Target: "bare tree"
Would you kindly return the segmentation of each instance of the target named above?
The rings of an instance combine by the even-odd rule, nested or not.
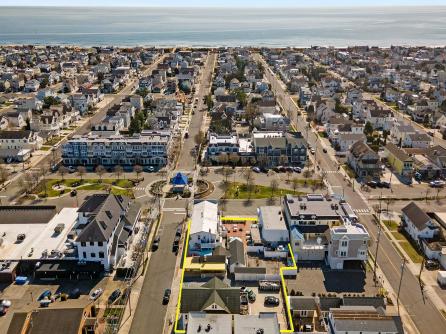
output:
[[[224,166],[222,170],[223,175],[225,179],[224,178],[224,183],[228,183],[228,180],[229,176],[233,174],[233,170],[230,168],[226,166]]]
[[[100,165],[98,165],[95,170],[96,173],[99,177],[100,182],[102,183],[102,180],[103,176],[106,172],[106,170],[104,166]]]
[[[430,192],[430,189],[426,189],[425,199],[426,203],[427,203]]]
[[[114,168],[114,173],[116,176],[119,181],[121,175],[122,175],[124,171],[122,166],[120,165],[116,165]]]
[[[64,166],[63,165],[59,167],[58,171],[61,176],[62,180],[64,180],[64,176],[68,173],[68,169]]]
[[[234,152],[229,155],[229,160],[233,166],[237,165],[240,160],[240,158],[238,154]]]
[[[442,190],[442,188],[440,187],[436,189],[436,200],[439,201],[439,195]]]
[[[225,152],[223,152],[218,155],[218,159],[219,163],[223,164],[221,165],[226,165],[228,162],[228,154]]]
[[[199,146],[204,143],[204,142],[206,138],[204,132],[200,130],[194,137],[194,141],[197,146]]]
[[[2,166],[0,166],[0,183],[2,184],[6,181],[8,180],[9,173],[8,173],[7,169],[6,169]]]
[[[248,184],[252,183],[253,179],[254,178],[252,169],[248,167],[244,168],[240,171],[241,176],[242,176],[246,183],[246,187],[248,187]]]
[[[272,179],[270,183],[271,193],[271,199],[273,199],[276,191],[278,190],[279,183],[278,182],[276,179]]]
[[[389,197],[385,199],[386,205],[386,210],[388,214],[389,211],[389,207],[391,207],[391,206],[395,201],[396,200],[392,197]]]
[[[137,179],[139,179],[140,174],[143,172],[143,168],[139,165],[135,165],[134,167],[134,171],[136,174]]]
[[[293,173],[292,171],[288,170],[286,174],[287,176],[286,182],[289,183],[290,183],[290,180]]]
[[[299,185],[299,179],[296,177],[294,177],[291,182],[292,182],[293,193],[294,192],[295,194]]]
[[[81,183],[83,180],[83,176],[84,176],[86,172],[86,168],[83,166],[78,166],[77,169],[77,173],[80,177],[81,179]]]

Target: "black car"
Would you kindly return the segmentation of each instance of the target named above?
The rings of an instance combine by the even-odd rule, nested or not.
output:
[[[278,298],[276,297],[270,296],[266,296],[264,300],[264,304],[270,306],[278,306],[280,302]]]
[[[428,270],[435,270],[439,269],[439,263],[436,261],[431,260],[427,260],[425,263],[425,268]]]
[[[391,184],[389,182],[385,181],[380,181],[378,186],[381,188],[385,188],[389,189],[391,188]]]
[[[327,149],[325,148],[323,148],[323,153],[327,153]]]
[[[152,244],[152,251],[156,251],[157,250],[159,246],[160,238],[158,235],[154,240]]]
[[[121,294],[121,290],[119,289],[117,289],[113,291],[108,298],[108,303],[111,304],[119,298]]]
[[[372,188],[376,188],[378,186],[378,182],[374,181],[371,181],[367,182],[367,185]]]
[[[71,290],[69,294],[69,298],[72,299],[77,299],[79,298],[81,294],[79,289],[78,288],[74,288],[76,289]]]
[[[176,229],[176,233],[175,236],[181,236],[182,232],[182,226],[180,226]]]
[[[72,197],[76,196],[77,195],[77,191],[78,190],[75,189],[71,190],[70,195]]]
[[[168,304],[170,299],[171,291],[170,289],[165,289],[163,299],[163,305],[164,305]]]

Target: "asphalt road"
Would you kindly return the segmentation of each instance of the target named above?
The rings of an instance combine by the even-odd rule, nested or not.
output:
[[[326,175],[328,182],[336,193],[343,194],[346,200],[352,205],[353,209],[367,209],[368,205],[341,174],[336,172],[338,167],[337,163],[333,161],[331,156],[322,152],[322,147],[317,135],[310,131],[307,132],[307,123],[303,118],[298,116],[298,109],[284,89],[277,78],[270,72],[269,67],[260,56],[256,55],[256,59],[260,60],[264,63],[265,69],[265,75],[272,84],[272,88],[282,105],[288,112],[292,121],[297,125],[297,129],[307,136],[309,142],[316,151],[315,159],[319,162],[320,169],[328,172]],[[403,278],[400,295],[401,302],[405,307],[420,332],[428,334],[440,334],[445,333],[446,321],[434,304],[428,298],[424,299],[422,295],[418,279],[406,268]],[[384,233],[381,234],[377,263],[384,273],[391,285],[394,291],[398,291],[402,261],[401,257]],[[373,241],[372,246],[373,253],[376,246],[376,241],[378,233],[378,228],[371,215],[360,215],[360,222],[365,225]]]
[[[191,118],[188,130],[188,138],[184,139],[180,155],[176,169],[180,171],[193,171],[195,164],[195,158],[191,155],[191,151],[195,146],[195,141],[194,137],[199,133],[202,125],[204,116],[206,113],[207,106],[203,99],[208,94],[210,89],[213,71],[215,65],[217,54],[211,53],[207,59],[202,75],[201,75],[199,87],[194,97],[199,99],[194,105],[198,106],[192,110],[196,110],[195,111]]]
[[[160,237],[160,242],[159,249],[152,253],[144,279],[143,285],[135,312],[130,331],[131,334],[158,334],[163,333],[164,325],[164,321],[167,309],[167,305],[162,304],[163,295],[166,288],[171,288],[176,265],[176,257],[172,250],[172,246],[174,239],[177,226],[181,223],[185,216],[185,212],[165,211],[164,210],[158,233]],[[170,300],[170,303],[175,303],[175,300]]]
[[[97,110],[95,114],[90,117],[89,121],[85,123],[74,131],[73,134],[63,139],[60,143],[57,148],[54,148],[54,153],[48,155],[42,158],[38,163],[31,167],[34,169],[38,169],[52,164],[54,160],[53,156],[56,157],[61,157],[62,145],[73,135],[83,135],[90,132],[91,126],[103,119],[110,107],[120,103],[126,96],[132,94],[135,88],[138,79],[133,79],[117,94],[111,96],[115,97],[105,106]],[[22,190],[19,184],[19,180],[22,172],[19,172],[19,175],[15,175],[13,181],[6,186],[0,193],[3,199],[8,203],[14,200],[18,196],[22,194]],[[144,70],[143,75],[149,74],[166,56],[165,54],[156,59],[158,60]]]

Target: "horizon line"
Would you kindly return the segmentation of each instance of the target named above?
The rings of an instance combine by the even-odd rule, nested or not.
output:
[[[336,9],[361,8],[374,8],[391,7],[396,8],[437,7],[446,7],[446,4],[432,4],[424,5],[420,4],[398,5],[393,4],[367,5],[356,4],[354,5],[338,5],[340,6],[332,5],[304,5],[300,4],[295,6],[285,5],[278,5],[240,6],[234,5],[230,6],[218,5],[213,6],[211,5],[202,6],[196,5],[186,6],[164,5],[121,5],[117,4],[113,5],[47,5],[4,5],[0,4],[0,7],[7,8],[7,7],[12,8],[173,8],[184,9],[195,8],[193,9],[201,8],[205,9],[210,8],[226,8],[259,9],[268,8],[266,9],[276,8],[278,9],[301,8]]]

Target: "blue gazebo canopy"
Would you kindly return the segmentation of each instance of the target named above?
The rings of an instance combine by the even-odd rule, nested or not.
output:
[[[184,174],[179,172],[173,177],[171,183],[176,186],[184,186],[188,184],[188,179],[187,175]]]

